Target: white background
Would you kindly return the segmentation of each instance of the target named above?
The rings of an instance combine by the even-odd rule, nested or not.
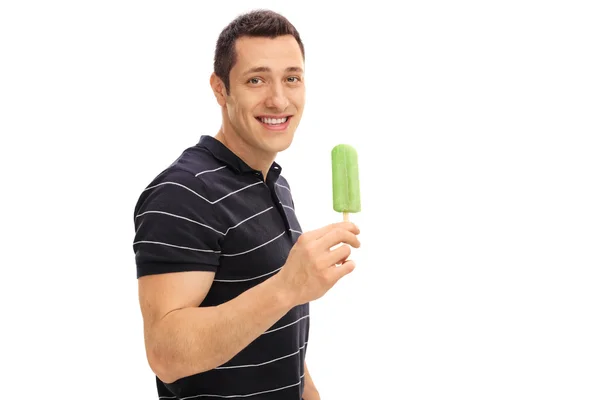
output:
[[[154,377],[145,361],[133,250],[133,206],[148,182],[202,134],[215,135],[221,119],[208,84],[215,42],[221,29],[238,14],[251,8],[268,7],[285,14],[299,29],[307,48],[307,108],[294,145],[278,158],[291,185],[304,231],[342,219],[331,208],[330,150],[336,143],[350,143],[359,150],[363,212],[353,217],[362,229],[362,248],[353,254],[359,267],[313,306],[308,364],[324,400],[359,399],[600,399],[600,187],[600,16],[592,1],[415,2],[407,3],[290,2],[110,1],[5,1],[0,7],[0,102],[2,230],[0,348],[1,399],[156,399]]]

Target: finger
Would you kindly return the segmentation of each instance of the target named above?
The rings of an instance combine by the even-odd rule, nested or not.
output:
[[[355,269],[356,265],[353,260],[346,260],[341,266],[335,267],[330,268],[327,272],[328,278],[333,285],[339,281],[343,277],[349,274]]]
[[[357,235],[361,232],[358,227],[354,223],[345,221],[347,222],[342,222],[334,223],[330,224],[318,229],[304,233],[307,238],[314,240],[319,239],[325,235],[333,230],[340,228],[351,232]]]
[[[327,250],[341,243],[345,243],[351,245],[352,247],[359,248],[360,246],[360,242],[355,234],[347,230],[338,228],[329,232],[319,239],[319,247],[323,250]]]
[[[342,264],[351,254],[351,250],[350,246],[346,245],[342,245],[326,254],[324,258],[324,264],[326,268],[330,267],[337,264]]]

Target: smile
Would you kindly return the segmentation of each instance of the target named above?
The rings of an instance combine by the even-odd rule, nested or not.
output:
[[[256,117],[257,120],[265,127],[270,130],[282,130],[286,129],[292,116],[288,116],[286,117],[277,118],[263,117]]]
[[[278,118],[272,118],[258,117],[257,119],[262,122],[266,124],[272,125],[276,125],[286,123],[289,118],[290,117]]]

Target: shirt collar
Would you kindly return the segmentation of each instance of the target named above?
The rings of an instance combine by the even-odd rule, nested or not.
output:
[[[247,173],[260,174],[262,172],[251,167],[244,161],[221,142],[213,137],[208,135],[202,135],[197,145],[199,147],[204,148],[210,152],[214,157],[224,163],[238,173]],[[272,176],[276,180],[280,174],[282,169],[278,163],[273,162],[269,171],[269,180]]]

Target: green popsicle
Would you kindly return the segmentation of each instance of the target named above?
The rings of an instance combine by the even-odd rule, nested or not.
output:
[[[359,180],[358,159],[357,152],[352,146],[345,144],[339,144],[333,148],[331,153],[332,161],[332,177],[333,199],[333,207],[335,211],[343,213],[344,221],[349,221],[349,213],[357,213],[361,211],[360,188]]]

